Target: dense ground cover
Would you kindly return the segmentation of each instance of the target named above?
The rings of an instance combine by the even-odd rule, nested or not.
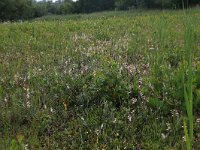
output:
[[[30,22],[14,23],[0,23],[0,149],[119,149],[185,149],[183,126],[183,118],[186,114],[184,95],[184,85],[188,79],[188,51],[192,49],[193,57],[193,77],[194,123],[194,149],[200,149],[200,48],[200,18],[198,9],[188,11],[142,12],[138,13],[134,12],[110,12],[99,14],[86,15],[77,17],[72,16],[65,19],[63,17],[55,19],[50,18]]]

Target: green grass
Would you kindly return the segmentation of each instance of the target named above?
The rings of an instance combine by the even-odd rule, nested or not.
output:
[[[187,18],[186,19],[186,24],[185,22],[186,27],[185,32],[185,53],[187,57],[186,58],[187,63],[184,70],[185,70],[187,79],[186,83],[184,85],[184,96],[186,103],[187,116],[189,124],[189,135],[187,129],[186,121],[184,119],[184,131],[186,139],[187,148],[188,150],[192,150],[193,140],[194,128],[193,109],[193,54],[194,44],[196,39],[195,39],[193,34],[194,30],[193,23],[194,21],[188,18]],[[183,79],[185,79],[184,76]],[[187,16],[186,14],[186,18]]]
[[[200,149],[200,130],[199,126],[200,108],[200,26],[199,9],[193,9],[186,12],[182,11],[111,12],[97,13],[86,15],[57,16],[37,19],[29,22],[15,23],[0,23],[0,149],[22,149],[26,147],[30,149],[155,149],[186,149],[186,143],[183,138],[187,132],[186,140],[189,139],[194,149]],[[184,123],[183,116],[188,116]],[[184,134],[183,121],[185,129]]]

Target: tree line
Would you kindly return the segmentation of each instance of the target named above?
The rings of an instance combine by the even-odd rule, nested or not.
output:
[[[178,9],[183,8],[183,6],[187,7],[191,7],[200,4],[199,0],[79,0],[75,2],[71,0],[58,0],[54,3],[50,0],[45,0],[37,2],[36,0],[0,0],[0,20],[4,21],[5,20],[12,20],[27,19],[39,17],[50,14],[63,15],[67,14],[80,13],[89,13],[98,11],[113,10],[118,10],[141,9]]]

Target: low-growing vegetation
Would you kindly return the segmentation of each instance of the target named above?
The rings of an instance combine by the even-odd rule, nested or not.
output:
[[[0,23],[0,149],[76,149],[162,149],[186,149],[186,141],[189,137],[189,147],[200,150],[200,23],[199,8],[185,11],[162,11],[140,12],[139,16],[136,12],[110,12],[85,15],[76,15],[67,18],[63,17],[55,19],[51,18],[38,19],[30,22],[6,23]]]

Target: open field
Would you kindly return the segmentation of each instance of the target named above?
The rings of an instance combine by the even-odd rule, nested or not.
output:
[[[193,145],[195,150],[200,149],[200,9],[195,9],[186,11],[124,12],[110,12],[79,16],[63,17],[55,19],[39,19],[30,22],[14,23],[0,23],[0,149],[67,149],[97,149],[101,150],[121,149],[170,150],[187,149],[184,139],[183,118],[186,114],[186,106],[184,90],[191,78],[194,113],[194,140]]]

